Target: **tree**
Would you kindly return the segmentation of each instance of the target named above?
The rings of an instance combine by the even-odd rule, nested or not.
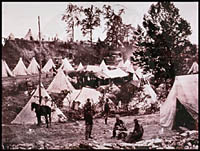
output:
[[[118,47],[120,44],[120,42],[123,42],[126,34],[124,28],[124,24],[123,24],[121,15],[125,12],[124,9],[120,9],[117,15],[113,10],[110,5],[104,5],[103,7],[103,11],[104,19],[107,20],[106,25],[107,35],[105,41],[107,41],[111,46],[116,47],[114,46]]]
[[[143,21],[143,25],[144,29],[139,26],[138,27],[134,37],[137,41],[137,45],[138,47],[137,51],[132,54],[135,56],[135,61],[139,62],[139,65],[143,67],[145,71],[151,71],[154,75],[156,84],[158,85],[163,82],[167,81],[169,78],[173,82],[174,77],[180,73],[181,67],[184,63],[183,55],[183,51],[188,45],[190,42],[186,39],[191,33],[191,29],[190,24],[179,15],[179,11],[172,2],[158,2],[156,5],[152,4],[148,12],[150,14],[144,16]]]
[[[90,34],[90,41],[92,46],[92,36],[94,28],[95,27],[101,26],[100,25],[100,18],[101,10],[99,8],[95,7],[92,4],[90,8],[86,8],[81,11],[85,14],[85,18],[81,21],[82,28],[81,28],[83,35],[84,36],[88,34]]]
[[[128,45],[132,44],[131,38],[134,34],[135,28],[131,26],[133,25],[130,24],[123,24],[123,28],[122,28],[125,38],[124,39],[124,43],[126,43],[126,46],[130,46]]]
[[[65,9],[65,14],[62,15],[62,20],[66,22],[67,24],[67,30],[66,28],[67,33],[71,33],[72,41],[74,41],[74,28],[75,26],[79,26],[80,24],[80,20],[79,20],[81,8],[80,9],[77,5],[73,5],[71,2],[69,5],[68,3],[66,10]]]

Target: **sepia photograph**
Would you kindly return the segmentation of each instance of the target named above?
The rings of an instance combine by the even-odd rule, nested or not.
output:
[[[8,150],[97,150],[101,149],[108,150],[126,150],[161,149],[174,150],[199,149],[199,124],[198,87],[199,61],[198,57],[199,51],[199,1],[169,2],[138,2],[106,2],[98,1],[78,2],[74,1],[58,2],[9,2],[3,1],[2,6],[2,76],[1,125],[2,129],[1,150]]]

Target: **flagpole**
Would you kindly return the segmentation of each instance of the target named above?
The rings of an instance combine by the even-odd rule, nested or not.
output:
[[[38,16],[38,20],[39,34],[39,104],[41,104],[41,98],[42,100],[41,95],[41,38],[40,25],[40,16]]]

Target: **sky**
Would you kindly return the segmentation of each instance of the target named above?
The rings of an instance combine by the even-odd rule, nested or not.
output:
[[[20,38],[24,38],[30,27],[35,38],[38,34],[38,16],[40,16],[41,33],[47,37],[56,37],[56,33],[60,39],[65,40],[69,37],[66,33],[66,27],[65,22],[61,20],[62,14],[64,14],[66,7],[69,2],[2,2],[2,37],[8,37],[10,33],[13,33],[15,37]],[[144,14],[147,14],[150,7],[153,3],[155,4],[156,2],[71,2],[79,6],[88,7],[92,4],[97,7],[101,8],[105,4],[110,5],[117,13],[120,8],[124,8],[126,13],[122,15],[124,23],[128,24],[132,24],[133,27],[137,27],[137,25],[142,25]],[[179,10],[180,15],[189,22],[191,27],[192,33],[193,34],[189,36],[189,40],[194,44],[198,44],[198,2],[174,2],[175,5]],[[99,38],[104,41],[107,32],[103,32],[105,27],[103,22],[100,27],[96,28],[93,37],[93,41],[95,41]],[[83,37],[80,28],[75,28],[75,40],[89,40],[89,36]]]

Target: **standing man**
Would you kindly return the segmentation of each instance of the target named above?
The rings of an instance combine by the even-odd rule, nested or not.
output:
[[[90,138],[92,139],[91,135],[92,131],[93,123],[93,113],[90,100],[88,97],[87,102],[84,107],[84,112],[85,126],[85,138],[87,141],[89,137]]]
[[[104,106],[104,110],[105,118],[105,124],[107,125],[108,116],[110,111],[109,103],[108,105],[109,100],[110,99],[106,98],[106,102]]]

